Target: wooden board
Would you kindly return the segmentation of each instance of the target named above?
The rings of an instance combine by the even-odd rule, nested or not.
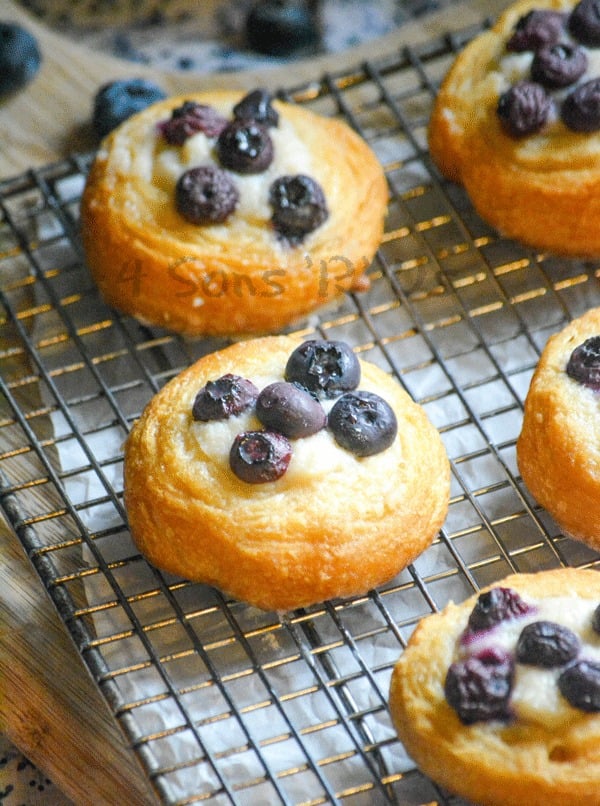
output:
[[[125,803],[131,806],[156,802],[147,780],[74,647],[51,602],[8,526],[0,519],[0,728],[77,804],[99,806]],[[178,93],[211,86],[251,88],[261,85],[275,88],[317,79],[325,70],[340,71],[357,64],[363,59],[394,52],[402,46],[427,41],[447,31],[478,23],[486,16],[495,15],[506,3],[502,0],[471,0],[402,27],[395,33],[345,54],[295,63],[292,68],[218,75],[162,74],[84,48],[44,28],[8,0],[1,0],[0,18],[22,22],[39,38],[44,63],[36,79],[24,90],[0,105],[0,180],[62,158],[74,151],[87,151],[95,146],[89,125],[93,98],[99,86],[110,79],[144,75],[154,78],[169,92]]]

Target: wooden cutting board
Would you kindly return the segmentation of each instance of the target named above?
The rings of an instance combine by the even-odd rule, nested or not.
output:
[[[75,803],[96,806],[151,804],[157,801],[146,778],[75,649],[72,642],[10,528],[0,518],[0,727]],[[180,93],[213,86],[251,88],[261,85],[274,89],[316,79],[326,70],[345,70],[368,58],[391,53],[406,45],[428,41],[445,32],[478,23],[487,16],[495,16],[506,0],[470,0],[401,27],[397,32],[343,54],[294,63],[293,67],[209,76],[186,73],[164,74],[87,49],[46,29],[8,0],[0,0],[0,19],[20,22],[38,37],[44,60],[38,76],[21,92],[0,104],[0,180],[60,159],[75,151],[88,151],[95,145],[89,124],[94,95],[101,84],[113,79],[143,75],[154,79],[169,92]]]

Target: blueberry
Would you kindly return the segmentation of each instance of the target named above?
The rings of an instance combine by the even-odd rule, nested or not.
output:
[[[345,394],[337,400],[329,414],[328,425],[337,443],[344,448],[361,457],[369,456],[382,452],[392,444],[396,436],[398,427],[394,412],[387,402],[377,394],[366,391],[353,391]]]
[[[274,56],[287,56],[299,50],[318,45],[320,35],[318,22],[315,16],[308,7],[308,3],[295,0],[262,0],[253,4],[247,15],[245,24],[246,36],[249,45],[252,49],[264,54]]]
[[[249,380],[233,374],[225,374],[216,380],[207,382],[197,394],[193,403],[192,414],[193,418],[199,421],[222,420],[239,414],[251,407],[258,396],[259,392],[255,385]]]
[[[572,352],[568,360],[566,368],[566,372],[569,377],[583,385],[596,391],[600,391],[600,336],[592,336],[576,347]]]
[[[239,199],[238,191],[232,179],[226,172],[214,165],[206,165],[190,169],[182,174],[176,184],[175,193],[175,205],[180,214],[191,223],[199,225],[220,223],[226,220],[236,207]]]
[[[254,120],[264,125],[269,126],[278,127],[279,117],[277,110],[272,105],[272,95],[265,89],[259,88],[244,96],[233,108],[233,114],[236,119],[247,120]]]
[[[42,58],[36,38],[28,31],[18,24],[9,22],[0,22],[0,96],[7,95],[23,88],[37,73],[40,67]]]
[[[185,101],[182,105],[172,110],[171,118],[159,124],[159,129],[169,144],[174,145],[182,145],[191,136],[201,131],[209,137],[218,136],[228,123],[227,119],[222,116],[212,107],[192,101]]]
[[[242,174],[251,174],[260,173],[266,170],[272,162],[274,153],[273,144],[266,126],[252,120],[235,119],[226,126],[218,137],[216,147],[219,160],[224,167]]]
[[[507,43],[507,50],[520,52],[531,50],[535,51],[541,47],[556,44],[560,39],[566,23],[566,15],[561,13],[548,10],[534,9],[521,17],[518,21],[512,35]]]
[[[290,382],[276,382],[264,388],[260,393],[256,402],[256,414],[258,418],[265,427],[279,432],[290,438],[300,438],[315,434],[325,426],[327,418],[322,405],[307,391]]]
[[[561,693],[573,707],[588,712],[600,712],[600,664],[584,660],[580,660],[567,667],[558,679],[558,686]]]
[[[130,116],[167,97],[165,92],[151,81],[141,78],[133,79],[117,80],[103,85],[98,91],[94,99],[92,124],[96,133],[101,139]]]
[[[521,632],[516,645],[516,657],[519,662],[546,668],[551,668],[564,665],[576,657],[580,648],[580,641],[576,634],[562,625],[548,621],[537,621],[526,626]]]
[[[552,100],[540,84],[530,81],[520,81],[500,96],[497,108],[497,113],[503,127],[508,134],[514,137],[523,137],[537,132],[542,129],[549,117],[552,107]]]
[[[322,188],[315,180],[310,177],[301,174],[293,176],[282,176],[275,180],[269,190],[269,201],[273,210],[272,223],[276,231],[291,243],[295,244],[301,242],[307,234],[318,228],[328,217],[328,211],[325,197]]]
[[[570,93],[564,101],[561,110],[561,117],[566,126],[574,131],[588,133],[600,130],[600,78],[596,77],[579,85]]]
[[[243,481],[251,484],[264,483],[274,481],[281,477],[286,471],[290,461],[292,453],[291,445],[287,437],[277,432],[265,431],[248,431],[236,436],[230,451],[230,466],[235,475]]]
[[[514,664],[509,656],[501,652],[488,649],[481,653],[462,661],[451,664],[446,675],[444,687],[445,696],[448,703],[457,713],[462,723],[468,725],[478,722],[499,719],[505,721],[510,717],[509,703],[514,677]]]
[[[594,47],[600,45],[600,0],[581,0],[574,8],[569,17],[568,27],[572,35],[583,44]]]
[[[588,65],[588,60],[582,48],[566,44],[556,44],[551,46],[544,47],[537,51],[534,57],[531,68],[531,76],[533,80],[549,88],[562,88],[574,83],[585,73]]]
[[[502,621],[523,615],[530,610],[529,605],[523,601],[517,592],[511,588],[501,587],[495,587],[481,594],[480,594],[468,620],[468,629],[474,632],[490,629]]]
[[[597,634],[600,634],[600,605],[598,605],[595,610],[593,614],[592,621],[592,627]]]
[[[359,360],[349,345],[344,342],[331,340],[308,340],[299,345],[292,353],[288,359],[285,370],[285,379],[291,382],[296,382],[321,398],[333,398],[345,392],[355,389],[359,385],[361,372]]]

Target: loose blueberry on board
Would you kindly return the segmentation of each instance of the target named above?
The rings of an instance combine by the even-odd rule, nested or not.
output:
[[[600,605],[598,605],[595,610],[593,614],[592,621],[592,627],[597,634],[600,634]]]
[[[354,389],[359,385],[361,373],[359,360],[349,345],[344,342],[332,340],[307,340],[300,345],[289,355],[284,374],[286,380],[298,383],[321,398],[334,398],[343,393]]]
[[[258,418],[265,427],[283,434],[288,437],[293,439],[306,437],[316,433],[324,427],[327,421],[327,416],[321,404],[307,390],[300,388],[296,384],[284,381],[271,383],[261,391],[256,402],[256,414]]]
[[[375,393],[360,390],[346,393],[338,399],[329,413],[328,426],[338,444],[355,455],[362,457],[370,456],[382,452],[393,443],[398,429],[397,420],[393,410],[385,400]]]
[[[0,22],[0,97],[8,95],[21,89],[29,83],[37,73],[41,65],[42,57],[36,38],[27,30],[18,24],[10,22]]]
[[[531,50],[535,51],[542,47],[555,44],[560,40],[566,23],[566,15],[559,12],[540,9],[534,9],[523,16],[519,19],[511,37],[506,44],[509,51],[520,52]]]
[[[192,415],[195,420],[200,421],[222,420],[239,414],[251,407],[258,397],[259,391],[251,381],[240,376],[228,373],[213,381],[208,381],[196,395],[192,409]]]
[[[214,137],[219,135],[228,123],[227,119],[221,115],[212,107],[188,100],[178,107],[172,110],[171,118],[159,124],[159,129],[169,144],[179,146],[184,144],[187,139],[197,133],[202,132],[209,137]]]
[[[529,624],[522,630],[516,645],[516,658],[521,663],[548,668],[552,668],[564,665],[575,659],[579,652],[581,645],[578,636],[565,626],[549,621],[538,621]]]
[[[519,82],[510,88],[500,96],[497,107],[497,113],[501,123],[506,132],[513,137],[523,137],[538,132],[545,124],[549,118],[552,107],[552,101],[542,86],[536,82],[523,80]]]
[[[468,624],[468,629],[473,632],[489,629],[505,620],[521,616],[530,611],[530,606],[522,600],[518,593],[513,589],[500,586],[491,589],[480,595],[469,617]]]
[[[558,686],[561,693],[573,707],[588,712],[600,712],[600,664],[582,659],[569,666],[563,671],[558,680]]]
[[[600,0],[581,0],[572,11],[569,17],[569,29],[571,34],[583,44],[594,47],[600,46]]]
[[[588,60],[582,48],[568,44],[560,43],[545,47],[538,50],[533,59],[531,67],[531,76],[533,80],[548,88],[555,89],[566,87],[576,82],[586,71],[588,64]]]
[[[279,117],[277,110],[272,105],[272,96],[265,88],[257,88],[243,97],[233,108],[233,114],[236,119],[247,120],[254,120],[264,125],[269,126],[278,127]]]
[[[596,391],[600,390],[600,336],[592,336],[576,347],[572,352],[568,360],[566,368],[566,372],[569,377],[583,385]]]
[[[94,98],[92,123],[97,136],[101,138],[105,136],[130,116],[167,97],[166,93],[154,83],[146,79],[139,78],[112,81],[100,87]]]
[[[315,180],[310,177],[301,174],[292,176],[282,176],[275,180],[269,190],[269,201],[273,210],[272,223],[276,231],[287,239],[292,244],[300,243],[306,235],[319,227],[328,217],[328,211],[325,197],[322,188]]]
[[[478,722],[498,719],[505,721],[510,717],[509,702],[514,680],[514,663],[508,655],[499,651],[488,649],[481,653],[450,665],[444,682],[444,691],[447,702],[455,711],[463,724],[468,725]]]
[[[218,138],[216,145],[217,155],[222,166],[236,172],[243,174],[251,174],[260,173],[266,170],[272,162],[274,154],[274,147],[266,126],[253,120],[234,119],[223,129]]]
[[[181,175],[176,184],[175,191],[175,204],[178,211],[186,220],[193,224],[200,225],[223,223],[235,209],[239,199],[239,195],[233,179],[223,170],[211,164],[189,169]]]
[[[313,48],[318,44],[320,37],[318,22],[308,7],[308,2],[298,2],[298,0],[260,0],[251,6],[246,18],[245,28],[247,41],[250,47],[257,52],[272,56],[288,56],[301,49]]]
[[[564,123],[573,131],[590,133],[600,130],[600,78],[596,77],[577,86],[565,99],[561,108],[561,116]]]
[[[246,483],[255,484],[271,482],[280,478],[286,471],[291,460],[292,450],[289,440],[282,434],[270,431],[248,431],[237,435],[231,447],[229,460],[231,469],[238,478]]]

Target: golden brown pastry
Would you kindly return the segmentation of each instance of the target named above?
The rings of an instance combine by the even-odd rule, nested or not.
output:
[[[89,266],[104,299],[112,306],[147,322],[190,335],[265,333],[275,331],[360,284],[382,237],[388,193],[383,169],[367,144],[342,121],[318,115],[297,105],[272,100],[266,91],[258,90],[246,95],[230,91],[205,92],[161,101],[127,120],[103,141],[87,179],[81,210],[82,237]]]
[[[600,230],[597,225],[600,209],[600,32],[595,0],[520,0],[507,8],[490,31],[482,32],[461,51],[444,79],[436,100],[429,125],[429,150],[444,176],[463,185],[478,213],[501,233],[536,248],[565,255],[600,256]]]
[[[124,473],[125,501],[133,537],[140,550],[154,565],[190,579],[212,584],[231,595],[265,609],[288,610],[332,598],[362,593],[394,576],[430,544],[446,516],[449,494],[449,463],[440,437],[420,406],[414,403],[391,376],[372,364],[360,360],[345,342],[310,340],[302,343],[290,337],[276,336],[243,341],[206,356],[168,383],[149,403],[126,442]]]
[[[565,568],[533,574],[512,575],[459,604],[449,604],[441,613],[425,618],[417,627],[393,672],[390,693],[390,709],[397,731],[408,752],[424,773],[451,791],[481,806],[594,806],[600,805],[600,575],[596,571]]]
[[[600,549],[600,310],[595,308],[575,320],[548,340],[532,379],[526,399],[522,429],[517,442],[517,459],[522,478],[537,501],[548,511],[567,534],[584,541],[596,550]]]

